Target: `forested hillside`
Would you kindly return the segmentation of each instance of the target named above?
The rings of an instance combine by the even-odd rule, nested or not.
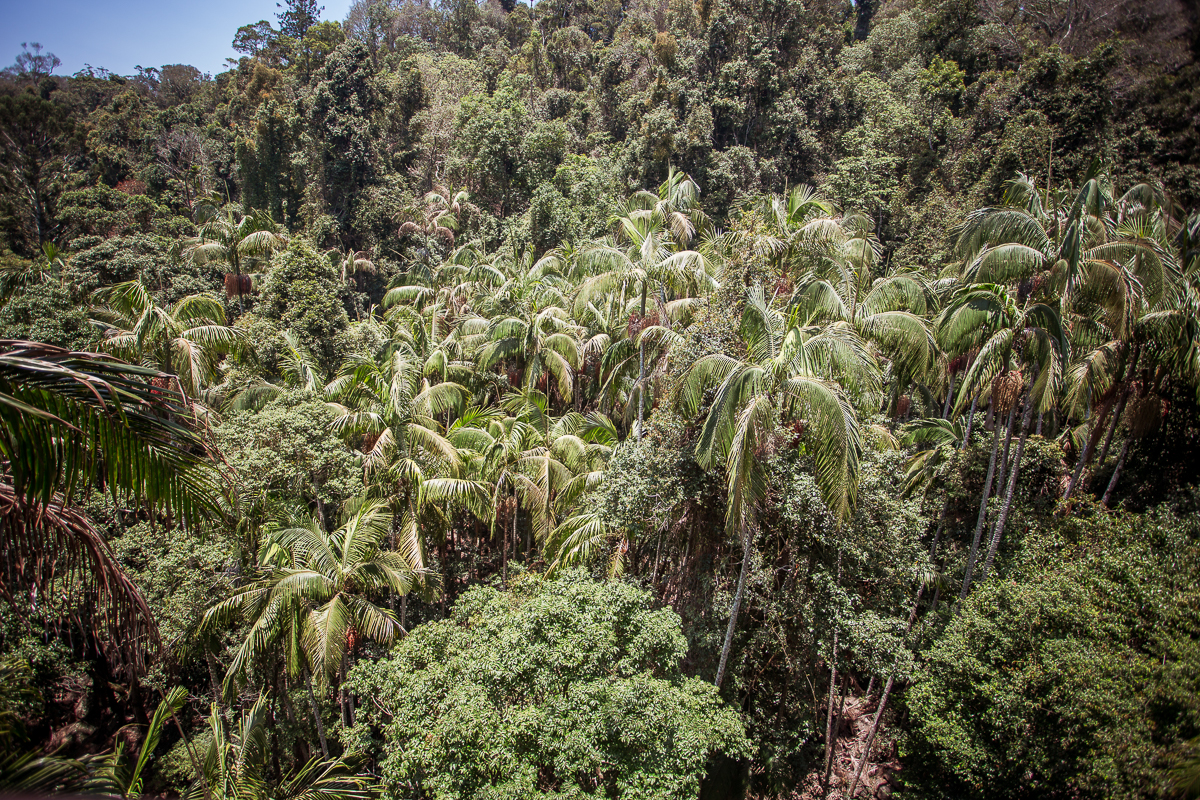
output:
[[[176,63],[121,76],[96,66],[65,77],[47,48],[27,46],[0,83],[0,791],[262,800],[581,798],[1161,798],[1200,794],[1200,12],[1183,0],[638,0],[356,0],[346,20],[328,20],[313,0],[287,0],[274,20],[228,20],[238,61],[216,76]]]

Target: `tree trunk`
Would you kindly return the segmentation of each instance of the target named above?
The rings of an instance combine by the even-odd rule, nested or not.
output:
[[[1011,509],[1012,501],[1032,417],[1033,404],[1027,389],[1026,396],[1026,408],[1024,412],[1018,446],[1011,469],[1007,488],[996,525],[990,543],[987,557],[981,572],[981,581],[985,580],[992,566],[994,559],[1007,517]]]
[[[1129,396],[1131,391],[1132,378],[1136,371],[1136,367],[1140,354],[1140,345],[1137,345],[1134,351],[1129,370],[1126,374],[1122,391],[1114,416],[1108,428],[1098,461],[1098,466],[1103,466],[1106,460],[1109,449],[1116,430],[1119,424]]]
[[[1120,477],[1126,457],[1130,442],[1128,437],[1123,445],[1113,474],[1107,487],[1102,499],[1102,505],[1108,507],[1114,487],[1115,487]]]
[[[998,463],[995,482],[996,496],[1003,495],[1006,477],[1009,470],[1009,461],[1016,405],[1010,409],[1005,425],[1005,439],[1001,457]]]
[[[949,379],[949,384],[943,410],[942,417],[948,419],[953,394],[954,382],[954,377],[952,374]]]
[[[329,757],[327,741],[322,720],[309,673],[305,670],[304,676],[307,690],[312,708],[323,755],[325,758]]]
[[[347,658],[344,653],[342,654],[340,676],[341,680],[340,693],[342,720],[344,726],[348,728],[352,724],[350,720],[349,701],[349,690],[346,684],[347,668]]]
[[[863,754],[847,797],[853,798],[855,794],[865,768],[870,756],[870,751],[878,730],[881,718],[894,683],[894,677],[889,677],[885,686],[881,699],[874,717],[868,738],[865,745]]]
[[[830,686],[828,694],[828,701],[826,731],[825,766],[823,780],[823,784],[827,789],[833,762],[835,746],[833,731],[835,699],[838,693],[837,688],[837,666],[838,632],[835,626],[833,637],[830,667],[831,671]]]
[[[637,442],[641,441],[643,434],[643,421],[645,401],[645,346],[644,341],[639,341],[639,366],[638,393]],[[646,314],[647,288],[646,282],[643,280],[641,299],[639,324],[644,325],[644,319]]]
[[[969,443],[972,430],[974,416],[976,412],[978,396],[972,397],[972,403],[968,415],[968,420],[964,435],[963,441],[960,449],[965,450]]]
[[[842,721],[844,717],[845,702],[850,681],[843,676],[839,696],[838,705],[830,724],[827,723],[828,733],[827,761],[823,787],[823,795],[828,794],[828,787],[833,765],[836,760],[836,744]]]
[[[837,667],[838,629],[835,623],[832,646],[830,666],[831,672],[828,709],[827,714],[825,766],[823,781],[824,790],[823,794],[827,792],[834,758],[835,744],[833,737],[834,699],[837,689]],[[839,549],[837,563],[837,580],[840,584],[841,571],[842,551]]]
[[[999,440],[999,427],[994,425],[992,450],[975,531],[966,567],[962,588],[960,594],[960,600],[965,599],[969,588],[980,539],[986,517],[987,505],[995,470],[995,466]]]
[[[1107,403],[1103,404],[1094,427],[1080,456],[1066,492],[1063,497],[1064,504],[1073,495],[1083,471],[1098,443],[1100,435],[1104,432],[1109,412],[1113,409],[1113,403],[1111,399]],[[1121,380],[1126,381],[1133,373],[1137,358],[1141,354],[1138,348],[1130,362],[1128,371],[1122,370],[1122,376]]]
[[[714,684],[719,689],[723,681],[743,595],[753,542],[753,536],[743,523],[741,527],[744,541],[744,547],[743,558],[736,591],[730,614],[730,619],[724,641]]]
[[[224,719],[224,713],[222,705],[222,684],[218,677],[215,662],[212,653],[205,647],[205,655],[210,681],[212,685],[214,693],[214,704],[216,705],[219,715]]]
[[[204,788],[204,800],[210,800],[211,796],[211,788],[201,766],[192,744],[184,732],[179,718],[178,713],[172,713],[171,718],[174,722],[181,739],[184,744],[196,778],[201,782]]]

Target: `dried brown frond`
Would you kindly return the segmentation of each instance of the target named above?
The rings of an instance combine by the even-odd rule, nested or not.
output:
[[[129,676],[145,673],[147,651],[156,652],[161,644],[152,613],[135,585],[116,562],[106,542],[87,516],[74,507],[64,506],[58,494],[48,506],[19,496],[8,481],[0,482],[0,592],[17,614],[36,618],[50,602],[79,600],[87,611],[95,637],[112,664]]]

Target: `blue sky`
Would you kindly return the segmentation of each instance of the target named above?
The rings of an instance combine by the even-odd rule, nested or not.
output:
[[[0,68],[12,64],[23,42],[38,42],[64,62],[55,74],[72,74],[87,64],[121,74],[132,74],[137,65],[148,67],[184,63],[213,74],[224,69],[224,59],[237,56],[230,46],[238,27],[265,19],[275,23],[275,0],[112,0],[0,0]],[[352,0],[323,0],[325,8],[321,19],[343,20]]]

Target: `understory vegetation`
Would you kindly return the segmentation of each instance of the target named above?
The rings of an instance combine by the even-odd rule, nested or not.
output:
[[[91,66],[67,78],[41,45],[30,45],[0,77],[0,725],[0,791],[255,800],[582,798],[1156,798],[1200,796],[1200,19],[1182,0],[654,0],[355,0],[346,20],[324,20],[313,0],[287,0],[274,21],[230,20],[239,59],[215,77],[178,64],[121,76]]]

